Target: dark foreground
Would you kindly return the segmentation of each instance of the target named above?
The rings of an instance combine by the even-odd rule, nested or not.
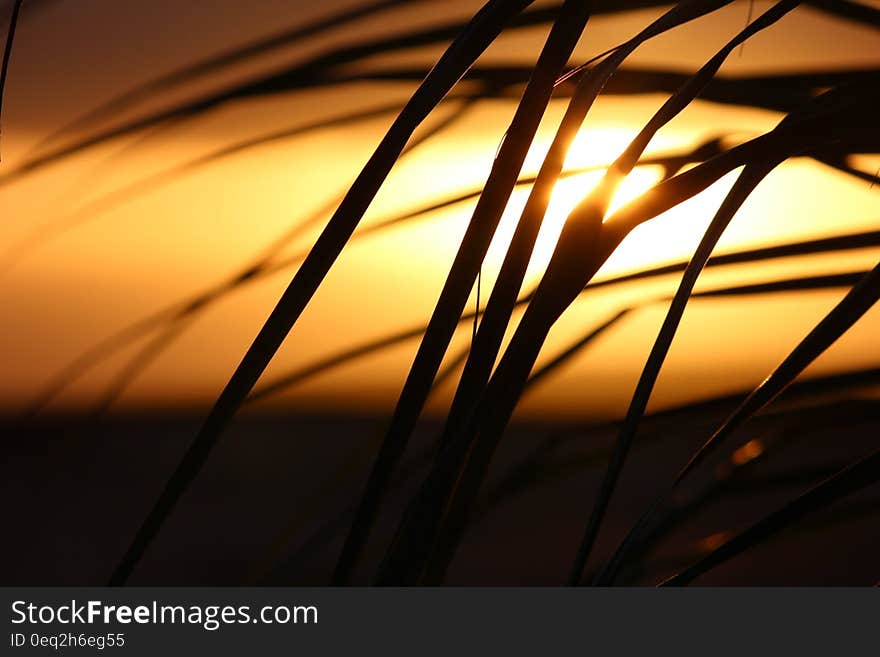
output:
[[[317,584],[327,583],[383,426],[381,418],[324,416],[241,416],[172,516],[131,580],[132,585]],[[4,535],[0,563],[0,579],[5,585],[104,584],[197,428],[201,415],[153,413],[112,416],[97,423],[76,417],[54,417],[24,426],[6,419],[0,515]],[[849,462],[876,450],[880,427],[880,403],[871,384],[793,391],[748,425],[733,444],[683,491],[682,506],[672,513],[619,583],[655,584],[718,545],[731,533],[752,523]],[[512,426],[497,457],[469,531],[447,576],[448,585],[556,585],[565,581],[615,428],[520,423]],[[699,585],[870,585],[880,580],[880,486],[875,485],[814,514],[699,579]],[[612,506],[591,569],[595,569],[653,497],[665,485],[732,406],[732,399],[653,416],[646,421]],[[408,498],[427,465],[436,424],[423,424],[356,581],[367,584]]]

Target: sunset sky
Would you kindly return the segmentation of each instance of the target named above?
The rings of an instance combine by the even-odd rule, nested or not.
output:
[[[357,4],[340,0],[185,3],[178,0],[45,0],[24,6],[6,89],[0,179],[0,364],[0,407],[22,409],[69,362],[110,334],[218,283],[251,261],[291,226],[312,218],[315,223],[275,257],[280,261],[303,254],[395,115],[391,112],[261,145],[180,173],[117,201],[119,191],[239,141],[365,109],[405,103],[415,82],[353,81],[229,102],[203,114],[108,141],[26,174],[15,174],[50,134],[122,92],[194,61]],[[474,204],[470,201],[355,240],[347,248],[262,380],[266,383],[337,352],[424,323],[431,313]],[[760,381],[846,292],[842,289],[691,301],[651,402],[654,409],[750,387]],[[610,417],[622,414],[679,277],[667,276],[650,282],[615,286],[584,296],[556,325],[541,360],[549,359],[624,307],[642,306],[571,362],[527,394],[518,411],[528,417]],[[226,295],[203,311],[115,401],[117,408],[203,406],[216,397],[294,272],[293,264]],[[720,252],[880,228],[880,188],[799,158],[776,170],[746,203],[721,241]],[[483,101],[466,109],[452,99],[426,125],[460,113],[449,129],[409,153],[392,172],[361,227],[481,186],[517,102],[508,98]],[[880,34],[802,6],[735,52],[720,71],[725,77],[880,67]],[[198,95],[356,42],[467,18],[482,4],[476,0],[428,0],[381,13],[300,42],[172,91],[152,95],[98,127],[112,126]],[[419,341],[412,339],[318,376],[259,403],[276,407],[388,412],[393,406]],[[732,181],[729,175],[698,197],[635,230],[596,278],[687,258]],[[640,47],[624,67],[693,72],[748,21],[749,3],[737,3]],[[659,93],[600,97],[566,162],[569,169],[609,164],[663,101]],[[651,144],[648,155],[674,152],[722,134],[734,143],[774,127],[781,113],[698,102],[667,126]],[[875,266],[880,248],[866,248],[835,255],[807,256],[706,271],[697,289],[814,274],[861,271]],[[808,370],[807,375],[880,365],[880,309],[875,308]],[[592,18],[571,63],[576,64],[628,38],[664,10],[657,8]],[[566,214],[602,174],[588,171],[558,184],[525,287],[537,281]],[[53,408],[85,409],[94,404],[147,340],[142,338],[83,376],[53,401]],[[492,46],[480,63],[531,65],[548,28],[515,29]],[[341,69],[340,76],[404,66],[426,70],[443,50],[442,44],[371,57]],[[508,208],[483,270],[484,303],[528,190],[520,187]],[[535,174],[568,100],[554,99],[522,173]],[[658,168],[638,168],[617,195],[620,205],[657,181]],[[448,379],[432,400],[431,410],[442,413],[455,386]],[[464,323],[447,357],[451,359],[469,344],[471,327]],[[877,156],[863,156],[852,163],[870,173],[880,166]],[[58,139],[54,146],[96,131],[93,127]],[[755,2],[755,17],[771,3]]]

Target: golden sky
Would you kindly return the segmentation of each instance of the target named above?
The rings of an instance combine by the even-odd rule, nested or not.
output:
[[[229,103],[197,118],[119,138],[0,185],[0,306],[4,309],[0,332],[0,405],[20,409],[66,364],[102,339],[138,320],[215,284],[251,260],[289,227],[316,215],[317,223],[284,249],[281,259],[302,254],[393,118],[388,114],[263,145],[189,171],[118,202],[108,202],[118,190],[243,139],[382,104],[403,103],[414,88],[410,82],[353,82]],[[81,0],[51,3],[22,17],[5,96],[1,176],[16,168],[48,134],[126,89],[199,58],[346,6],[354,2],[210,2]],[[432,310],[474,203],[469,201],[351,242],[264,377],[266,381],[353,346],[424,323]],[[656,408],[745,388],[759,382],[846,292],[842,289],[691,301],[651,403]],[[678,279],[667,275],[648,284],[621,285],[583,297],[554,328],[542,359],[551,357],[623,307],[645,304],[524,398],[522,416],[580,418],[613,416],[623,411]],[[197,317],[127,389],[115,404],[122,408],[204,405],[215,398],[295,270],[291,266],[225,296]],[[880,189],[800,158],[775,171],[748,201],[723,237],[720,252],[880,228]],[[363,228],[427,203],[480,186],[515,107],[514,99],[495,99],[470,109],[446,132],[413,151],[395,169],[362,223]],[[747,43],[721,70],[723,77],[879,66],[879,33],[801,7]],[[138,116],[213,88],[356,41],[470,16],[481,3],[470,0],[420,2],[302,42],[180,90],[149,97],[121,118]],[[261,403],[284,407],[387,412],[395,401],[418,343],[413,339],[327,372]],[[730,175],[697,197],[633,232],[598,277],[688,257],[732,181]],[[599,166],[613,160],[664,99],[656,93],[601,98],[569,155],[567,168]],[[740,2],[643,46],[627,65],[694,71],[746,22],[749,6]],[[659,133],[648,154],[670,152],[721,132],[739,140],[769,129],[782,117],[778,113],[696,102]],[[739,282],[868,269],[876,263],[880,248],[707,270],[697,289]],[[811,368],[808,375],[879,365],[880,310],[875,309]],[[566,213],[602,174],[575,175],[558,184],[528,278],[537,281]],[[660,8],[591,20],[573,64],[626,39],[662,12]],[[55,400],[53,407],[88,408],[146,342],[141,339],[90,371]],[[547,33],[542,27],[514,31],[489,49],[482,63],[528,64]],[[490,287],[528,190],[522,187],[511,201],[483,270],[484,292]],[[381,69],[390,65],[429,66],[441,48],[422,47],[360,61],[354,70]],[[536,172],[567,101],[554,99],[523,171]],[[618,195],[618,204],[642,192],[657,179],[657,169],[637,168]],[[441,412],[455,384],[448,380],[431,402]],[[449,356],[467,347],[471,329],[463,324]],[[863,157],[858,164],[864,171],[880,167],[877,157]],[[461,109],[450,102],[428,124]],[[755,16],[770,4],[756,1]]]

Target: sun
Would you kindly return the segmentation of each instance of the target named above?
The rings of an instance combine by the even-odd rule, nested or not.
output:
[[[526,277],[527,282],[539,277],[549,262],[566,219],[579,202],[598,184],[604,175],[608,165],[628,145],[635,134],[631,129],[608,127],[581,132],[570,148],[563,174],[555,185],[535,246]],[[507,206],[487,255],[486,262],[493,270],[500,267],[530,192],[530,187],[515,190]],[[644,193],[660,180],[662,171],[656,165],[635,168],[620,185],[614,195],[609,208],[609,214]]]

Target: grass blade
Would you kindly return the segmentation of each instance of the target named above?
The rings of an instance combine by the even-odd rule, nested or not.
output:
[[[415,129],[434,108],[502,29],[506,21],[529,4],[528,0],[490,0],[455,40],[401,112],[343,200],[269,317],[206,419],[201,429],[166,485],[156,503],[111,577],[111,584],[120,585],[126,581],[188,485],[200,470],[214,445],[268,364],[342,250]]]
[[[328,51],[307,61],[243,83],[231,85],[218,91],[205,94],[194,99],[109,128],[70,144],[61,146],[27,160],[8,173],[0,176],[0,186],[37,171],[55,162],[111,140],[175,119],[197,116],[214,109],[225,103],[267,95],[335,84],[336,80],[332,72],[338,67],[356,62],[366,57],[433,44],[441,44],[457,38],[463,31],[476,38],[472,23],[463,24],[458,21],[425,29],[405,32]],[[554,18],[558,11],[557,7],[548,7],[505,18],[505,27],[519,28],[543,24]],[[507,0],[505,4],[522,8],[532,4],[533,0]],[[432,78],[438,78],[435,67],[427,74]],[[502,0],[489,0],[486,4],[493,6]],[[459,78],[467,69],[456,69]],[[490,35],[494,33],[494,28],[485,32]]]
[[[225,295],[265,277],[299,265],[308,254],[308,250],[275,262],[269,259],[284,245],[301,234],[304,226],[312,226],[333,210],[332,206],[320,210],[279,237],[248,265],[224,280],[189,297],[142,318],[102,340],[78,356],[51,378],[30,404],[26,416],[30,417],[38,413],[60,393],[88,371],[133,342],[166,324],[200,312]],[[352,240],[360,239],[421,217],[426,214],[478,198],[482,188],[413,209],[360,229],[352,236]],[[672,175],[687,164],[702,161],[722,151],[720,141],[711,139],[686,152],[666,154],[644,159],[644,165],[661,165]],[[405,150],[403,157],[431,134],[437,134],[437,127],[432,127],[427,135],[414,137]],[[563,173],[563,178],[605,167],[587,167]],[[536,178],[526,176],[517,180],[517,186],[532,185]],[[461,116],[465,109],[464,102],[457,114],[442,122],[439,127],[448,126],[448,122]]]
[[[562,236],[546,273],[477,409],[470,432],[480,434],[480,441],[469,450],[467,467],[456,479],[456,492],[447,508],[446,527],[441,534],[445,544],[436,550],[434,578],[441,576],[464,528],[468,509],[478,490],[498,441],[516,405],[518,397],[554,321],[574,299],[573,290],[589,279],[610,251],[607,243],[599,243],[600,227],[587,215],[584,220],[574,224],[566,223]],[[820,143],[834,139],[838,129],[860,131],[868,119],[864,104],[868,86],[853,85],[846,88],[833,90],[818,99],[796,117],[785,118],[783,129],[766,142],[776,149],[803,149],[805,137]],[[840,113],[852,115],[853,122],[839,123]],[[714,164],[711,160],[691,171]],[[816,124],[825,127],[824,131],[816,132]],[[584,204],[573,213],[583,210]],[[593,263],[586,268],[583,263]],[[608,193],[600,189],[598,194]],[[689,172],[678,177],[684,178]]]
[[[642,536],[655,514],[679,483],[683,480],[734,431],[760,410],[773,401],[810,364],[864,315],[880,298],[880,263],[873,270],[864,275],[840,302],[810,332],[788,356],[737,408],[694,455],[676,477],[665,493],[659,497],[632,528],[598,578],[596,583],[607,584],[612,582],[628,553]]]
[[[626,150],[609,169],[600,183],[575,209],[566,221],[550,264],[482,400],[472,397],[466,415],[468,427],[454,426],[455,444],[446,449],[422,489],[423,498],[409,514],[411,528],[402,530],[411,537],[399,547],[400,560],[415,564],[416,572],[420,572],[419,558],[424,560],[424,571],[433,581],[442,576],[465,524],[468,509],[478,490],[491,458],[550,328],[592,277],[601,261],[591,253],[599,242],[602,222],[613,193],[621,181],[635,166],[654,134],[685,107],[709,81],[732,50],[751,35],[776,21],[798,4],[793,0],[784,0],[743,31],[691,78],[661,107]],[[699,15],[701,10],[717,8],[713,3],[696,2],[680,4],[643,33],[648,35],[660,32],[665,20],[674,24],[679,13]],[[627,48],[617,51],[595,68],[601,72],[614,69],[641,41],[637,40]],[[486,360],[485,375],[494,358]],[[592,80],[592,71],[585,80]]]
[[[599,531],[606,511],[657,379],[698,277],[723,233],[735,214],[755,188],[778,163],[773,162],[754,166],[747,166],[739,177],[707,229],[688,266],[642,372],[610,459],[573,564],[569,581],[569,585],[577,585],[580,581]]]
[[[842,470],[740,533],[688,568],[665,581],[662,586],[680,586],[687,585],[702,574],[740,554],[746,550],[762,542],[811,513],[827,506],[841,498],[877,483],[880,479],[880,450]]]
[[[160,93],[194,82],[199,78],[237,64],[246,60],[313,37],[356,21],[407,4],[424,0],[374,0],[374,1],[317,19],[304,25],[296,26],[239,47],[231,49],[150,80],[118,95],[48,135],[35,146],[34,151],[39,151],[66,136],[83,130],[113,115],[121,113],[139,103],[154,98]]]
[[[501,146],[441,293],[402,391],[387,433],[373,466],[357,513],[339,559],[333,581],[338,585],[347,581],[368,537],[393,469],[402,455],[463,310],[492,237],[520,173],[521,168],[552,93],[554,84],[567,62],[589,18],[591,3],[573,0],[566,0],[553,26]]]

